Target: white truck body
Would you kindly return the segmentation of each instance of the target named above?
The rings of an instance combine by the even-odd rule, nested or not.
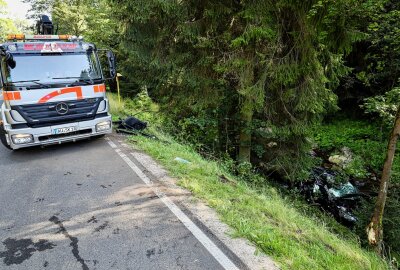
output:
[[[111,133],[112,125],[106,93],[105,80],[100,65],[95,46],[78,40],[72,41],[42,41],[38,35],[38,40],[27,42],[10,42],[1,45],[2,52],[1,63],[1,87],[0,102],[1,106],[0,115],[3,144],[12,149],[16,149],[38,145],[56,144]],[[16,65],[13,69],[6,61],[10,53]]]

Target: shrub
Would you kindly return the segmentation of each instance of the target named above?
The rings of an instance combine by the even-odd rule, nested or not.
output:
[[[371,114],[379,118],[382,123],[386,128],[391,129],[393,124],[398,107],[400,103],[400,87],[387,92],[383,95],[373,97],[365,99],[365,103],[361,106],[367,114]]]
[[[354,154],[353,164],[350,164],[348,172],[355,177],[359,177],[366,172],[366,170],[379,174],[382,169],[385,157],[387,144],[387,137],[384,130],[382,130],[376,122],[369,122],[358,120],[344,119],[346,120],[338,120],[318,126],[314,128],[314,141],[322,151],[330,151],[339,150],[344,147],[349,147]],[[394,162],[392,172],[392,181],[400,183],[400,162]],[[399,160],[400,156],[399,151],[396,155],[395,160]]]

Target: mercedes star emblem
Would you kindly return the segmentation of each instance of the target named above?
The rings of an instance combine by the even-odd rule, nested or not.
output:
[[[55,110],[56,108],[57,113],[60,115],[64,115],[68,113],[69,109],[68,105],[66,103],[62,102],[57,104]]]

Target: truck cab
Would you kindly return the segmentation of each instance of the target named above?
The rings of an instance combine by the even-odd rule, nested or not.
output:
[[[107,134],[112,132],[112,124],[106,93],[105,81],[98,55],[98,50],[94,44],[84,42],[83,39],[66,35],[9,35],[7,42],[0,45],[0,84],[1,88],[0,101],[0,139],[5,146],[11,149],[16,149],[38,145],[54,144]],[[110,68],[115,75],[114,57],[112,53],[108,53]]]

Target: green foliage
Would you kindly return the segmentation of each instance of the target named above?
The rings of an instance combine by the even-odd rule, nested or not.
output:
[[[265,187],[267,180],[265,177],[257,173],[257,172],[251,163],[247,162],[243,162],[239,164],[230,172],[234,172],[240,180],[250,184],[251,186],[256,187]]]
[[[207,117],[207,114],[203,115],[200,114],[195,117],[193,116],[184,118],[178,121],[177,123],[169,122],[169,130],[174,131],[180,132],[175,137],[181,141],[191,142],[197,149],[202,150],[211,146],[215,153],[215,139],[219,135],[216,133],[217,129],[216,127],[217,123],[215,119]]]
[[[388,269],[387,265],[373,253],[360,248],[355,235],[321,213],[317,216],[310,211],[310,207],[302,202],[283,197],[276,189],[269,186],[265,183],[262,188],[256,189],[247,182],[258,183],[247,178],[258,179],[252,172],[250,164],[244,165],[240,169],[243,173],[236,177],[226,170],[231,165],[203,159],[191,146],[179,144],[170,137],[164,134],[159,134],[168,144],[159,141],[151,140],[141,137],[134,137],[135,144],[159,161],[172,175],[178,179],[180,185],[192,191],[195,196],[204,200],[217,211],[223,221],[233,228],[235,236],[247,238],[261,250],[273,258],[278,264],[281,269]],[[178,156],[191,161],[191,163],[183,165],[173,160]],[[331,231],[341,231],[342,237]]]
[[[375,87],[379,89],[381,94],[390,89],[399,82],[397,81],[400,76],[400,44],[399,40],[400,34],[400,22],[398,19],[400,15],[400,3],[395,0],[378,1],[369,1],[365,4],[369,22],[367,30],[370,46],[366,56],[367,66],[366,72],[367,71],[369,82]],[[379,93],[377,90],[375,93]]]
[[[293,182],[298,181],[304,181],[309,179],[310,175],[311,168],[320,165],[320,160],[311,156],[309,152],[311,148],[311,146],[308,141],[307,141],[302,144],[298,143],[287,144],[281,143],[274,147],[265,150],[270,153],[275,155],[275,158],[271,160],[266,164],[262,163],[267,170],[272,170],[278,173],[286,179]],[[298,137],[298,141],[303,138]],[[295,137],[290,138],[295,140]],[[298,147],[304,147],[303,149]]]
[[[329,122],[325,124],[316,126],[314,129],[314,138],[317,142],[318,146],[325,150],[331,150],[334,148],[341,148],[345,146],[349,147],[349,143],[354,145],[355,142],[359,142],[360,145],[357,144],[356,147],[351,147],[354,151],[354,148],[360,149],[363,147],[361,143],[368,143],[366,140],[368,139],[374,141],[381,141],[382,137],[382,132],[374,124],[359,120],[343,119],[334,120]]]
[[[51,12],[54,4],[55,2],[55,0],[22,0],[22,2],[27,3],[31,5],[31,7],[28,14],[27,13],[27,18],[36,20],[41,14],[47,14]]]
[[[308,156],[309,144],[305,138],[314,122],[319,121],[323,113],[336,110],[336,98],[332,91],[338,85],[340,77],[349,72],[342,59],[342,55],[351,49],[351,43],[359,38],[351,16],[357,11],[358,1],[310,1],[306,3],[280,0],[275,3],[268,1],[161,1],[157,0],[141,1],[115,0],[115,13],[120,25],[121,36],[120,53],[125,56],[121,63],[124,73],[132,75],[127,79],[140,87],[145,85],[172,123],[176,123],[176,132],[185,139],[206,148],[227,151],[235,158],[243,144],[252,144],[251,140],[258,142],[252,147],[254,155],[263,160],[266,169],[279,171],[292,180],[303,179],[312,163]],[[280,137],[275,151],[269,148],[270,141],[257,137],[254,127],[256,122],[264,122],[278,134],[287,134]],[[204,129],[207,133],[201,138]]]
[[[4,41],[6,38],[7,34],[14,33],[18,32],[17,31],[17,29],[13,20],[9,18],[6,17],[7,13],[6,6],[7,8],[6,2],[5,4],[4,0],[0,0],[0,42]]]
[[[16,27],[14,23],[11,19],[5,18],[0,18],[0,41],[5,41],[7,34],[15,33],[18,32]]]
[[[108,0],[24,0],[24,2],[32,5],[28,17],[36,20],[40,14],[51,14],[54,25],[60,34],[69,34],[77,36],[84,36],[86,40],[94,43],[99,47],[107,47],[105,48],[115,47],[118,42],[117,38],[118,36],[116,31],[117,27],[117,22],[113,19],[111,6]]]
[[[380,120],[383,124],[389,131],[393,126],[393,125],[398,107],[400,103],[400,88],[395,88],[392,90],[387,92],[383,95],[381,95],[369,98],[366,99],[364,104],[362,107],[365,111],[365,112],[374,116],[378,116]]]
[[[31,25],[30,21],[29,21],[25,19],[14,18],[13,21],[14,24],[17,30],[17,33],[31,34],[33,33],[32,29],[32,25]]]
[[[346,166],[345,165],[344,171],[349,175],[358,178],[365,178],[371,176],[368,171],[367,169],[366,162],[359,156],[354,156],[351,162]]]
[[[353,73],[345,79],[337,92],[340,100],[346,102],[347,109],[357,110],[363,99],[369,97],[377,95],[381,95],[399,85],[400,71],[400,44],[399,40],[400,34],[400,20],[398,20],[400,13],[400,2],[396,0],[375,0],[373,1],[361,1],[362,3],[356,17],[358,31],[364,33],[365,37],[354,45],[353,52],[347,59],[348,65],[353,68]]]
[[[105,0],[56,0],[52,6],[52,17],[54,21],[59,27],[59,32],[78,36],[83,35],[87,41],[94,42],[99,47],[112,47],[117,42],[116,23],[110,16],[112,12],[109,1]]]
[[[86,19],[88,15],[88,9],[86,5],[81,4],[81,1],[61,1],[55,0],[52,9],[52,13],[53,23],[59,26],[59,33],[68,33],[72,35],[79,36],[83,35],[87,29]]]
[[[121,101],[119,100],[117,95],[113,93],[108,92],[107,97],[109,101],[110,111],[114,120],[122,119],[129,116],[135,116],[139,118],[144,121],[147,121],[152,126],[159,128],[163,125],[162,123],[166,120],[158,113],[159,107],[151,101],[146,91],[144,90],[133,99],[127,98],[121,98]]]
[[[346,120],[336,120],[326,124],[314,127],[314,139],[320,149],[327,151],[339,150],[344,147],[349,147],[355,156],[354,164],[350,164],[349,172],[352,172],[356,174],[364,174],[366,170],[371,170],[377,174],[380,174],[382,170],[387,146],[387,132],[380,129],[377,123],[357,120],[344,119]],[[400,160],[400,154],[397,153],[393,164],[392,175],[392,181],[400,183],[400,162],[396,162],[396,160]]]

